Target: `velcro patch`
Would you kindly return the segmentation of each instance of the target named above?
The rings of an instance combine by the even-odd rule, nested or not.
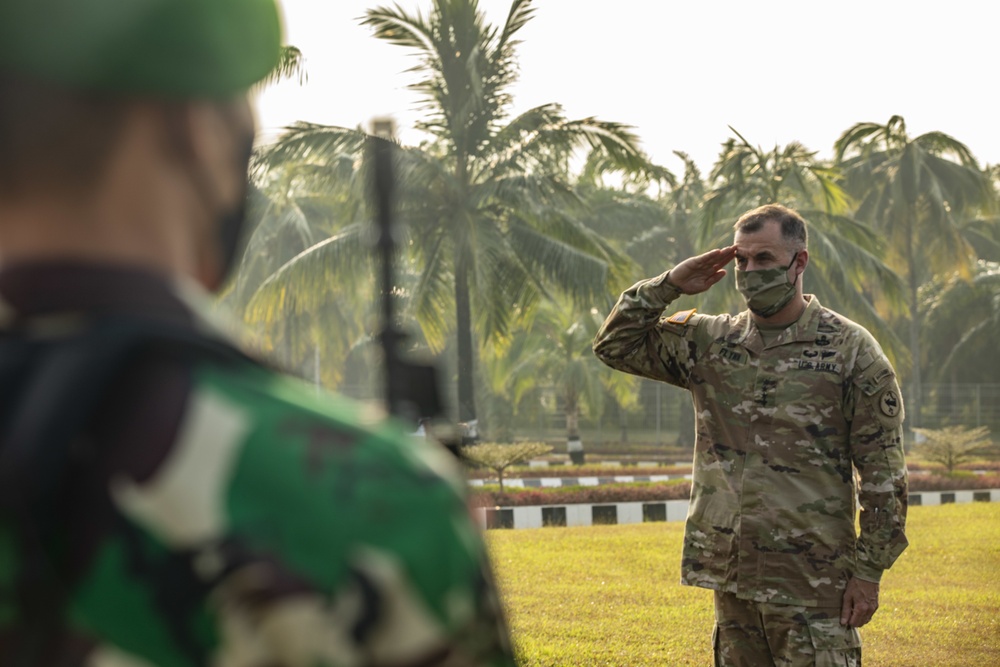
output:
[[[879,409],[886,417],[897,417],[901,409],[901,400],[894,388],[884,390],[879,398]]]
[[[837,356],[837,350],[815,349],[804,349],[802,352],[802,356],[808,359],[828,360]]]
[[[861,388],[865,395],[870,397],[874,395],[889,384],[895,376],[894,372],[888,360],[883,356],[872,363],[855,377],[855,383]]]
[[[798,370],[812,370],[840,374],[842,367],[841,363],[819,361],[819,360],[802,359],[798,361]]]
[[[686,324],[695,313],[697,309],[693,307],[693,309],[679,311],[668,317],[666,321],[673,324]]]

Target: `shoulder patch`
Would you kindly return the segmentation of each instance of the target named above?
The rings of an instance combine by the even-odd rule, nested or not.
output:
[[[883,415],[887,417],[894,418],[900,414],[901,408],[901,401],[899,395],[893,386],[884,390],[879,397],[879,408]]]
[[[870,349],[867,349],[857,357],[856,368],[860,371],[866,370],[877,358],[874,352]]]
[[[883,356],[871,362],[858,373],[855,375],[854,382],[861,388],[865,395],[871,397],[889,384],[894,385],[895,374],[887,358]]]
[[[666,319],[667,322],[674,324],[687,324],[688,322],[698,309],[694,308],[692,309],[678,311]]]

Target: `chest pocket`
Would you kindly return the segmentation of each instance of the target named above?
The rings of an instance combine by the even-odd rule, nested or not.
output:
[[[776,408],[782,413],[782,418],[802,427],[814,435],[822,434],[829,435],[844,428],[842,407],[843,393],[843,367],[842,356],[839,352],[821,348],[798,348],[776,364],[777,378]]]
[[[722,341],[716,340],[709,345],[695,367],[696,378],[691,387],[696,407],[700,409],[720,410],[727,415],[733,412],[749,417],[749,413],[739,406],[748,399],[755,380],[756,364],[751,364],[751,356],[745,348]]]

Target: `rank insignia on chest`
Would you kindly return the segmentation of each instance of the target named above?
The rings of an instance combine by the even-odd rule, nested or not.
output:
[[[686,324],[695,313],[697,309],[693,309],[678,311],[666,319],[666,321],[672,324]]]

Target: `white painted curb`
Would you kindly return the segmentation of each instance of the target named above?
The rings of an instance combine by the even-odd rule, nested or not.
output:
[[[682,521],[686,519],[689,503],[685,500],[588,504],[483,508],[473,508],[474,516],[483,529],[503,528],[530,528],[641,523],[645,522]],[[1000,489],[932,492],[916,492],[908,494],[910,506],[936,506],[955,503],[988,502],[1000,502]]]

